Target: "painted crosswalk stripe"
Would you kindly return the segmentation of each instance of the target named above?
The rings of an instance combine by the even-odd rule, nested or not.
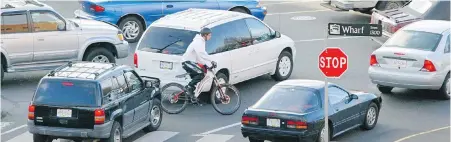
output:
[[[233,135],[227,135],[213,134],[209,134],[202,137],[202,138],[196,141],[197,142],[226,142],[235,136]]]
[[[157,142],[163,142],[178,134],[179,132],[162,131],[155,131],[147,134],[134,141],[135,142],[150,142],[148,141]]]

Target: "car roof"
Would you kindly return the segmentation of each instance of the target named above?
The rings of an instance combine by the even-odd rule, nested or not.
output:
[[[441,34],[444,32],[448,31],[450,28],[450,21],[438,20],[423,20],[409,24],[402,29],[405,30],[420,31],[427,32]]]
[[[35,10],[54,10],[54,9],[46,4],[43,3],[35,0],[24,0],[20,1],[16,0],[12,0],[10,1],[4,1],[1,6],[1,13],[8,12],[20,11]]]
[[[221,23],[225,21],[231,21],[233,20],[252,17],[251,15],[237,12],[221,10],[205,9],[191,8],[186,10],[174,13],[166,16],[158,20],[151,24],[152,26],[165,27],[170,27],[191,30],[196,31],[200,31],[201,28],[206,27],[210,27],[215,26],[215,24]]]
[[[102,80],[106,77],[108,77],[115,73],[119,70],[121,71],[126,70],[134,70],[130,67],[125,65],[118,65],[114,63],[103,63],[85,62],[81,61],[83,62],[69,62],[68,64],[61,66],[47,74],[44,78],[49,79],[49,78],[54,79],[66,79],[87,80]]]
[[[291,80],[286,80],[278,83],[274,86],[294,86],[303,87],[307,88],[316,89],[316,90],[324,88],[325,84],[325,82],[323,81],[317,80],[299,79],[289,79]],[[332,85],[336,85],[334,83],[330,83],[329,81],[328,86]]]

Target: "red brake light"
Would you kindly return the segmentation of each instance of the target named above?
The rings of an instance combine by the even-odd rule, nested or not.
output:
[[[134,53],[134,64],[137,69],[138,67],[138,57],[137,53]]]
[[[377,65],[378,65],[378,63],[375,55],[373,55],[375,54],[371,55],[370,62],[370,66]]]
[[[287,121],[287,128],[303,129],[307,129],[307,123],[302,121]]]
[[[34,118],[35,106],[33,105],[29,105],[28,110],[28,119],[30,120],[34,120]]]
[[[436,69],[432,61],[428,60],[425,60],[424,63],[422,70],[423,71],[432,72],[436,71]]]
[[[97,5],[93,5],[91,6],[91,10],[92,10],[96,12],[102,12],[106,9],[104,7]]]
[[[94,112],[95,119],[95,123],[96,125],[99,124],[103,124],[105,121],[105,113],[103,109],[96,109]]]
[[[242,115],[242,119],[241,123],[244,124],[248,124],[257,125],[258,123],[258,118],[257,117],[243,116]]]

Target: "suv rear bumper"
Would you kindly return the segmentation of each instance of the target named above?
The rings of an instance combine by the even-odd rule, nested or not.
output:
[[[69,137],[86,138],[109,138],[113,123],[111,121],[106,123],[102,125],[96,125],[95,124],[94,129],[87,129],[67,128],[58,127],[38,126],[34,125],[34,121],[30,120],[29,119],[27,123],[28,127],[28,131],[33,134],[50,135],[48,136],[56,137],[60,137],[65,138]]]

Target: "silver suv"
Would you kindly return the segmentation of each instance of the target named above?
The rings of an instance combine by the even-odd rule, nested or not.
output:
[[[116,59],[127,57],[130,49],[128,42],[124,40],[122,33],[115,25],[93,20],[79,19],[67,19],[62,16],[51,7],[43,3],[33,0],[19,1],[2,3],[1,12],[1,78],[3,81],[4,72],[17,72],[41,70],[52,70],[70,61],[86,61],[114,63]]]

